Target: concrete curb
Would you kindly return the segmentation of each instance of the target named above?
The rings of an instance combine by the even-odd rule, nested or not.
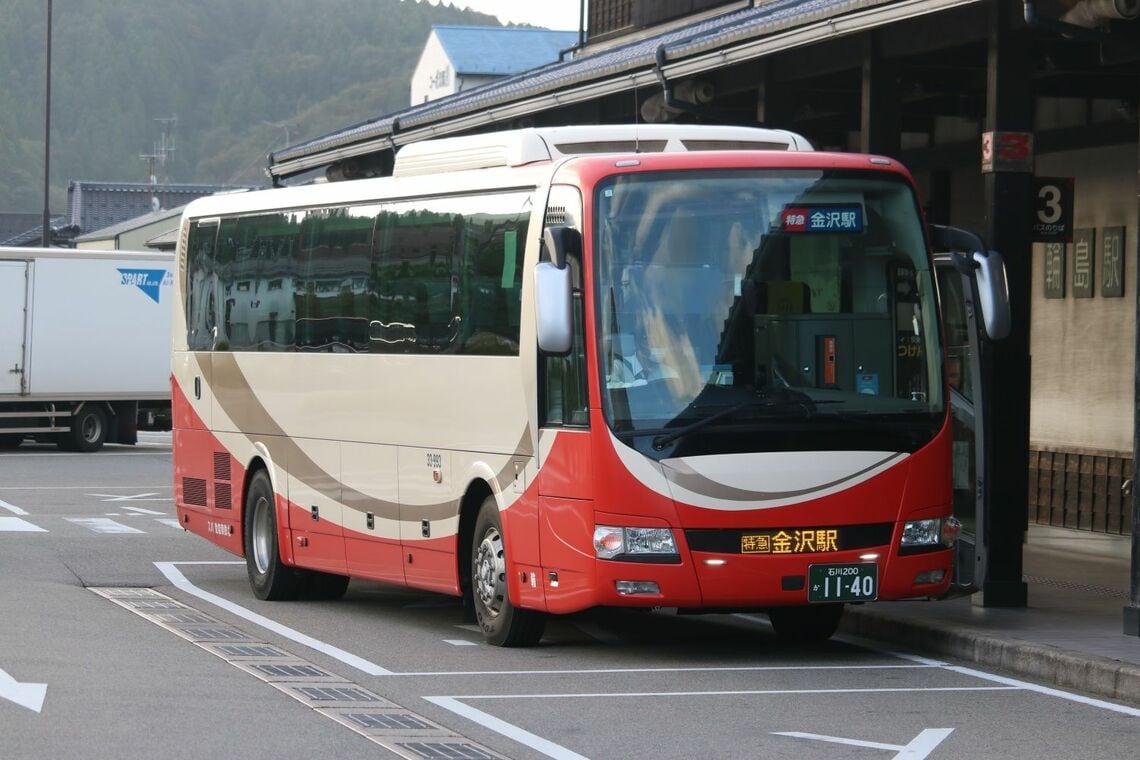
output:
[[[1140,667],[1109,658],[1090,655],[1077,655],[1054,647],[1021,640],[997,637],[993,633],[961,626],[950,626],[933,622],[920,622],[883,612],[847,607],[841,626],[842,632],[867,638],[899,644],[914,650],[957,658],[992,668],[999,669],[1060,688],[1077,690],[1088,694],[1140,706]]]

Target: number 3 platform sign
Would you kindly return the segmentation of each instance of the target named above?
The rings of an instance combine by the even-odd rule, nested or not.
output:
[[[1034,137],[1032,132],[983,132],[982,137],[982,173],[1010,172],[1032,173],[1034,169]]]
[[[1074,179],[1070,177],[1035,177],[1033,186],[1034,198],[1032,226],[1032,242],[1056,242],[1067,243],[1073,241],[1073,217]]]

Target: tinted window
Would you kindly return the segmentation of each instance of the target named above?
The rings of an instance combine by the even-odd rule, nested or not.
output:
[[[529,192],[490,195],[401,201],[365,206],[298,210],[225,219],[219,225],[191,226],[187,255],[187,314],[189,346],[192,350],[287,351],[518,354],[522,265],[530,208]]]
[[[213,330],[217,322],[218,284],[215,269],[215,249],[218,226],[216,222],[209,224],[194,222],[190,225],[186,254],[186,310],[187,342],[189,350],[210,350],[213,342]]]

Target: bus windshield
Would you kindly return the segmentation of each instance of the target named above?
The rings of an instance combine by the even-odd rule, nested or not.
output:
[[[598,185],[595,198],[595,273],[599,363],[607,422],[618,437],[657,457],[707,453],[801,449],[913,451],[930,440],[942,424],[944,403],[934,284],[917,203],[910,185],[901,177],[882,172],[741,170],[630,173],[609,177]]]

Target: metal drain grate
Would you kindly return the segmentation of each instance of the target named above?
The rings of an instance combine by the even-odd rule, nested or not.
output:
[[[320,678],[326,680],[336,678],[333,675],[313,665],[307,664],[268,664],[256,663],[248,666],[260,674],[270,678]]]
[[[389,751],[408,760],[507,760],[500,755],[370,691],[272,644],[256,640],[245,632],[149,588],[91,588],[93,592],[183,638],[291,696],[316,712],[334,720]]]
[[[437,729],[439,727],[410,713],[376,713],[348,712],[343,715],[364,729],[370,729],[391,730],[395,729],[420,731]]]
[[[380,698],[358,687],[350,686],[325,687],[311,686],[303,686],[299,687],[291,687],[292,691],[309,701],[326,703],[331,702],[371,702]]]
[[[398,743],[398,747],[406,749],[414,753],[414,757],[429,760],[496,760],[499,756],[492,754],[477,745],[458,742],[411,742],[407,743]]]
[[[270,645],[256,644],[251,645],[235,644],[218,644],[214,645],[207,645],[207,648],[225,659],[236,658],[285,658],[289,656],[286,652]]]

